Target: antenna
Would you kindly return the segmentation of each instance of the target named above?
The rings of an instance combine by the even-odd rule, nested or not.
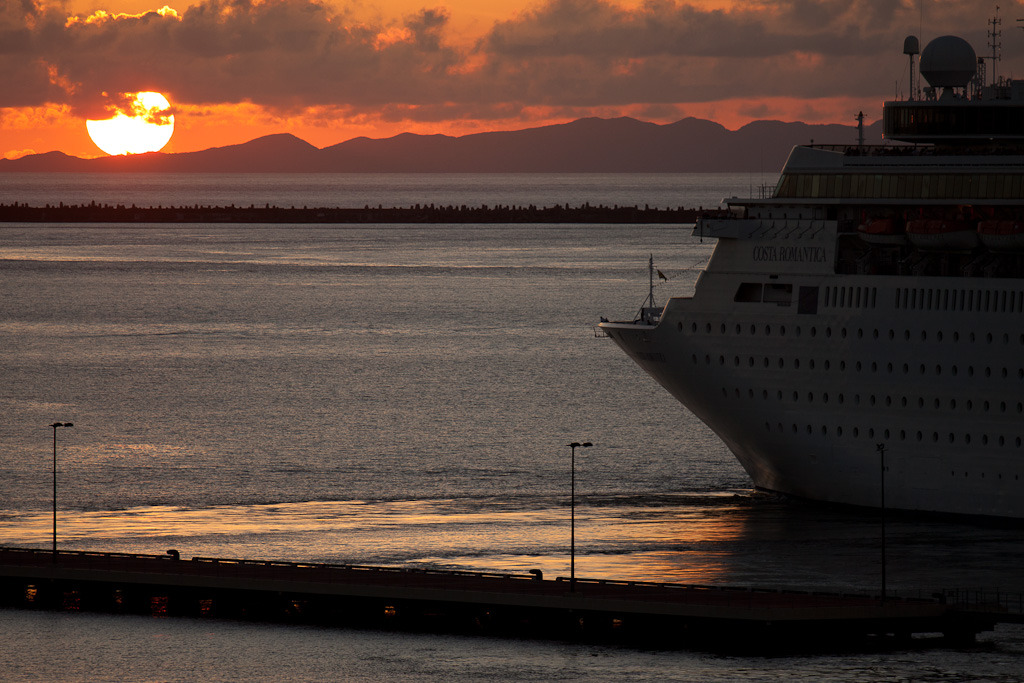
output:
[[[983,57],[982,60],[987,58],[992,60],[992,79],[991,84],[996,86],[997,78],[997,64],[1000,59],[999,51],[1002,45],[998,41],[1001,36],[1001,32],[997,27],[1001,25],[1001,19],[998,14],[1000,6],[996,5],[996,13],[989,21],[990,28],[988,31],[989,43],[992,53],[990,57]]]
[[[865,142],[864,133],[864,115],[861,110],[855,118],[858,122],[858,147],[863,147]]]

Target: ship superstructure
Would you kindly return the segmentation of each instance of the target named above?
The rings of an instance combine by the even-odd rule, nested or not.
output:
[[[642,367],[723,439],[759,488],[828,502],[961,514],[1024,518],[1024,81],[997,80],[983,85],[973,48],[959,37],[933,39],[921,54],[920,72],[930,85],[908,99],[884,104],[885,145],[801,146],[793,150],[770,199],[728,199],[729,215],[700,219],[693,232],[718,241],[692,297],[673,297],[661,311],[644,308],[636,321],[602,323],[600,327]],[[917,40],[907,39],[905,54],[917,55]]]

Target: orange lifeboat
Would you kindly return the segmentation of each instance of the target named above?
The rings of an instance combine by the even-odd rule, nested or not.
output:
[[[903,229],[903,221],[891,217],[869,218],[865,223],[858,226],[858,234],[863,241],[873,244],[888,245],[900,245],[906,243],[906,235]]]
[[[912,244],[922,249],[954,251],[971,251],[978,245],[979,237],[976,227],[972,222],[960,219],[915,219],[907,222],[906,230],[908,238]]]
[[[993,219],[979,222],[977,229],[978,235],[983,245],[995,251],[1017,251],[1024,250],[1024,221],[1016,220],[999,220]]]

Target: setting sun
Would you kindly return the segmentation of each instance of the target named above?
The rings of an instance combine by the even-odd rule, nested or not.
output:
[[[170,139],[174,130],[174,117],[169,113],[170,103],[161,93],[147,91],[135,93],[126,93],[125,97],[129,100],[127,114],[119,110],[113,118],[102,120],[87,120],[86,125],[90,138],[103,151],[111,155],[136,154],[158,151],[164,147]]]

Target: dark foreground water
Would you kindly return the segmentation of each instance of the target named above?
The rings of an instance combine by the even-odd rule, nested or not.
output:
[[[787,503],[752,494],[745,475],[718,439],[592,330],[600,316],[631,316],[645,298],[648,255],[669,278],[655,295],[687,294],[712,247],[676,226],[5,226],[0,235],[0,544],[49,547],[53,420],[76,423],[58,433],[60,543],[63,548],[212,556],[523,571],[536,567],[553,577],[568,572],[569,441],[590,440],[595,447],[577,452],[577,572],[583,576],[876,592],[881,582],[878,515]],[[0,680],[563,680],[1012,681],[1024,679],[1024,628],[1003,626],[974,649],[782,658],[721,657],[695,652],[649,652],[557,643],[378,633],[190,620],[1,611]],[[905,593],[972,587],[1024,591],[1024,533],[1018,528],[895,518],[887,526],[888,588]],[[526,192],[508,203],[534,203]]]

